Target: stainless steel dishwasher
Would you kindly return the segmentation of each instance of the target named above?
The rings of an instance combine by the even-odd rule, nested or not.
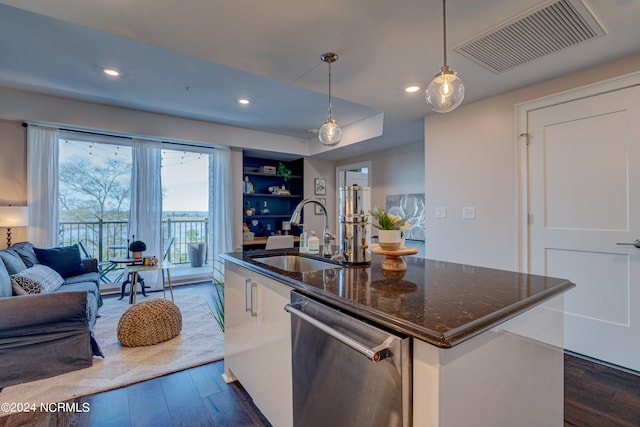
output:
[[[412,378],[410,340],[375,325],[370,324],[292,291],[290,304],[284,307],[291,314],[294,426],[368,427],[411,426],[412,405]]]

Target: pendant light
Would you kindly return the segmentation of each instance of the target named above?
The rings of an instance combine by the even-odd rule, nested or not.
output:
[[[318,135],[319,140],[323,145],[332,146],[337,144],[340,142],[342,135],[342,131],[332,116],[331,91],[331,63],[338,61],[338,55],[332,52],[328,52],[321,55],[321,60],[329,65],[329,89],[328,94],[329,98],[328,109],[328,116],[326,120],[319,130]]]
[[[429,85],[426,91],[426,102],[433,110],[439,113],[446,113],[452,111],[460,105],[464,98],[465,87],[462,81],[456,74],[447,64],[446,22],[446,0],[443,0],[443,36],[444,64],[440,72],[436,75]]]

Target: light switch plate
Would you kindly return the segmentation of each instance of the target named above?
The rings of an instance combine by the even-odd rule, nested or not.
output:
[[[464,207],[463,210],[463,219],[472,219],[472,220],[476,219],[476,208],[474,207]]]
[[[446,207],[436,207],[435,210],[435,214],[436,218],[446,218],[447,214],[446,209]]]

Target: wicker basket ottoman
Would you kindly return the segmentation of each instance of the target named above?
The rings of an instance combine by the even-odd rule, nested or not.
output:
[[[182,326],[182,317],[179,308],[172,302],[162,299],[152,299],[130,307],[122,316],[119,321],[117,331],[117,337],[123,346],[132,347],[144,346],[157,344],[172,339],[180,333]]]

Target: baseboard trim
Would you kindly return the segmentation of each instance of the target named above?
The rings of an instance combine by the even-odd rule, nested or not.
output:
[[[565,349],[564,352],[568,355],[585,360],[608,367],[614,369],[634,375],[640,376],[640,372],[635,370],[618,365],[614,364],[598,359],[585,355],[568,350]]]

